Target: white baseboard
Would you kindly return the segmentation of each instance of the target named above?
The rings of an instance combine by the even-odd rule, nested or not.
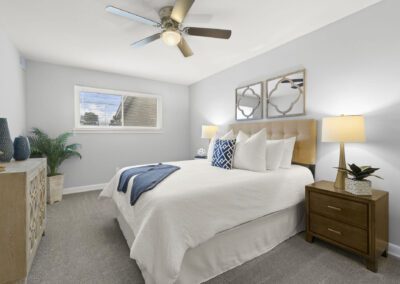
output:
[[[66,195],[76,193],[87,192],[89,191],[100,190],[104,188],[106,184],[93,184],[95,185],[90,185],[74,187],[64,188],[63,193],[63,195]]]
[[[393,243],[389,243],[388,249],[388,253],[393,256],[400,258],[400,246],[392,244]]]

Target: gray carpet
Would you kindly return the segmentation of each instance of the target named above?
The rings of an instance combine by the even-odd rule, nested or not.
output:
[[[65,196],[64,200],[48,207],[48,220],[46,234],[41,242],[28,279],[29,284],[42,283],[144,283],[142,276],[134,260],[129,259],[129,249],[113,215],[111,200],[100,201],[96,199],[99,191]],[[379,273],[373,273],[366,270],[361,259],[317,240],[312,245],[304,241],[304,235],[300,234],[281,244],[271,251],[241,266],[227,272],[207,282],[208,284],[225,283],[244,283],[248,284],[257,283],[400,283],[400,260],[391,256],[379,259]]]

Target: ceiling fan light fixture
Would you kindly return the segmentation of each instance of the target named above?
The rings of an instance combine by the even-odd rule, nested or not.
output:
[[[161,37],[163,41],[166,45],[172,46],[176,46],[181,40],[181,35],[178,31],[174,30],[164,30],[166,31],[162,32]]]

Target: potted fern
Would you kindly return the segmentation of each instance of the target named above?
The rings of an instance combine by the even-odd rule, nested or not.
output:
[[[81,144],[74,143],[74,144],[67,145],[68,140],[72,134],[68,132],[62,134],[55,138],[51,138],[44,132],[37,128],[33,128],[32,132],[33,136],[28,137],[31,145],[31,157],[43,157],[47,158],[48,173],[47,186],[47,203],[53,204],[54,202],[62,200],[62,194],[64,186],[64,175],[58,171],[60,165],[66,160],[73,157],[77,157],[81,158],[81,154],[77,151]]]
[[[380,168],[373,168],[369,166],[358,166],[354,164],[348,164],[350,169],[344,168],[339,168],[339,169],[347,172],[352,178],[345,178],[345,190],[353,194],[358,195],[372,195],[371,182],[372,181],[365,179],[372,176],[377,178],[382,179],[382,178],[374,174]]]

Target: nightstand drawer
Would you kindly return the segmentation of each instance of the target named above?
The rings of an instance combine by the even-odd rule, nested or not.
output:
[[[349,247],[359,251],[363,253],[368,254],[368,236],[367,231],[348,225],[314,214],[310,214],[310,230],[315,233],[319,235],[335,241]]]
[[[335,220],[367,229],[368,219],[368,211],[367,204],[362,203],[340,198],[329,196],[331,195],[326,195],[315,192],[310,192],[310,208],[311,212],[317,213]]]

